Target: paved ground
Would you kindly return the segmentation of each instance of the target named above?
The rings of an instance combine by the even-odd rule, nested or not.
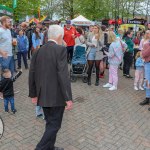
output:
[[[133,89],[133,80],[123,78],[120,72],[120,79],[119,84],[118,91],[112,92],[102,88],[102,86],[107,80],[107,78],[103,79],[99,87],[91,86],[90,87],[83,83],[79,80],[75,83],[72,84],[73,96],[75,101],[73,110],[65,112],[61,131],[59,132],[57,140],[57,145],[65,148],[65,150],[150,150],[150,112],[148,112],[148,106],[143,107],[139,106],[139,102],[144,98],[144,92],[135,92]],[[5,125],[5,130],[4,135],[2,139],[0,139],[0,150],[33,150],[40,139],[44,131],[45,124],[44,120],[40,119],[36,119],[34,111],[35,107],[31,102],[31,101],[28,97],[28,88],[27,83],[28,71],[24,71],[23,75],[17,80],[15,84],[15,88],[20,90],[20,93],[16,95],[16,107],[18,111],[15,115],[11,114],[4,113],[3,108],[3,101],[0,102],[0,114],[4,121]]]

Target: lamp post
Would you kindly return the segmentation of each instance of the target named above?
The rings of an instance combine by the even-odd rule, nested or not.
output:
[[[116,3],[117,5],[117,0],[114,0],[115,6],[116,6],[115,9],[115,32],[117,28],[117,11],[116,10],[117,6]]]

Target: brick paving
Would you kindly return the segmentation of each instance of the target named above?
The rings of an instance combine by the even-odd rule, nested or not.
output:
[[[93,85],[89,87],[80,80],[77,80],[77,82],[72,84],[73,95],[74,101],[74,109],[70,111],[65,112],[63,121],[62,128],[59,133],[57,139],[57,146],[63,147],[67,150],[150,150],[150,112],[148,112],[148,106],[143,107],[139,106],[139,102],[143,100],[144,96],[144,91],[137,91],[139,92],[133,90],[133,80],[123,78],[121,72],[120,75],[119,86],[117,91],[111,92],[106,89],[102,88],[102,85],[107,82],[107,76],[105,79],[101,79],[99,88]],[[30,98],[28,98],[28,71],[24,69],[23,75],[16,81],[15,85],[15,89],[21,92],[15,95],[16,103],[16,107],[18,111],[15,115],[6,113],[3,110],[3,101],[0,101],[0,114],[3,119],[5,126],[5,130],[4,135],[2,139],[0,139],[0,150],[33,150],[40,139],[44,131],[45,123],[43,119],[37,119],[35,116],[35,106],[31,102]],[[94,78],[92,82],[94,83]]]

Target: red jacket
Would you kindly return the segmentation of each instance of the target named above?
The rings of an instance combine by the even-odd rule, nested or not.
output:
[[[139,45],[140,43],[140,39],[138,38],[134,38],[133,41],[135,45]]]
[[[76,38],[77,34],[77,32],[75,28],[72,26],[71,27],[69,31],[65,26],[64,29],[64,41],[66,42],[67,46],[74,46],[75,44],[75,38],[73,38],[73,36],[74,34]]]

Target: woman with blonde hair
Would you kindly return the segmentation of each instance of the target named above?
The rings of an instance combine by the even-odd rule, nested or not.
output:
[[[87,45],[89,48],[88,47],[88,51],[87,55],[88,54],[87,58],[88,62],[88,85],[91,85],[91,75],[93,66],[95,63],[96,71],[96,79],[95,86],[98,86],[99,84],[99,70],[100,72],[99,66],[101,61],[103,60],[104,56],[102,50],[102,49],[104,45],[104,35],[101,29],[98,25],[95,25],[93,28],[93,35],[92,33],[90,37],[89,37],[87,41]]]
[[[150,30],[147,30],[145,33],[144,37],[141,41],[139,46],[139,50],[143,50],[143,48],[144,44],[149,43],[150,37]]]
[[[109,82],[102,87],[107,88],[109,88],[110,91],[117,90],[118,82],[118,68],[121,62],[122,62],[123,56],[123,50],[122,45],[120,41],[120,40],[117,39],[115,33],[113,31],[109,31],[108,35],[108,39],[111,44],[109,48],[109,52],[104,51],[107,56],[108,56],[109,68]]]

